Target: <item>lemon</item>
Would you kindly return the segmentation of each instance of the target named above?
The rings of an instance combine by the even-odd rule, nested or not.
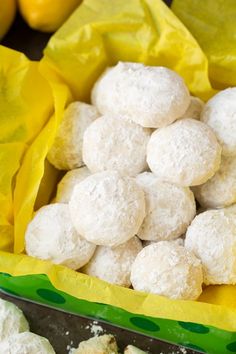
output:
[[[20,11],[23,17],[28,24],[31,28],[45,32],[53,32],[57,30],[69,16],[78,5],[80,4],[81,0],[18,0]]]
[[[14,0],[3,0],[5,1],[0,1],[0,41],[9,29],[14,19],[16,11],[16,1]]]

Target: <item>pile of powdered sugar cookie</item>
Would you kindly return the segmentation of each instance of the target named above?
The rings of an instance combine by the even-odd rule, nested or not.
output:
[[[23,313],[16,305],[0,298],[0,354],[56,354],[48,339],[30,332],[28,322]],[[110,334],[105,334],[100,336],[96,335],[96,336],[85,341],[80,342],[78,348],[71,348],[70,353],[73,354],[120,354],[115,337]],[[147,354],[147,353],[132,345],[128,345],[124,350],[124,354]]]
[[[29,329],[29,325],[23,313],[17,306],[10,302],[4,300],[0,298],[0,353],[9,354],[51,354],[56,354],[48,339],[30,332]]]
[[[120,62],[115,66],[107,69],[96,82],[91,93],[91,104],[73,102],[66,109],[55,140],[47,158],[56,168],[67,171],[57,187],[57,193],[53,203],[39,209],[28,226],[25,238],[27,254],[72,268],[111,283],[176,299],[195,300],[201,295],[203,284],[236,284],[236,208],[230,206],[236,203],[236,88],[230,88],[218,93],[205,104],[199,98],[191,96],[182,78],[175,72],[164,67],[152,67],[134,63]],[[200,206],[201,213],[196,211],[196,199]]]

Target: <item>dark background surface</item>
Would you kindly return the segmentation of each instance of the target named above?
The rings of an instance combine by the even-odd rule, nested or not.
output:
[[[38,60],[42,57],[43,49],[46,45],[51,35],[47,33],[42,33],[31,29],[23,20],[18,14],[11,28],[5,37],[2,41],[1,44],[13,49],[20,51],[26,54],[30,59],[34,60]]]
[[[70,314],[33,303],[1,293],[0,292],[0,297],[4,299],[15,303],[24,313],[30,325],[31,331],[35,333],[43,336],[49,339],[57,354],[67,354],[70,347],[77,347],[79,342],[86,340],[94,336],[92,329],[94,325],[96,326],[100,326],[102,331],[98,333],[98,335],[107,333],[108,334],[112,334],[116,337],[119,348],[122,350],[129,344],[134,345],[147,352],[153,354],[197,354],[194,351],[166,343],[147,336],[130,331],[99,321],[94,321],[90,319],[75,315]]]
[[[69,314],[19,299],[1,293],[0,296],[4,299],[13,302],[22,309],[30,325],[31,331],[48,338],[53,346],[57,354],[64,354],[68,353],[70,347],[76,347],[80,341],[86,340],[94,335],[91,331],[91,327],[93,324],[93,320],[74,315]],[[15,22],[1,44],[25,53],[31,60],[39,60],[42,56],[42,52],[50,37],[50,34],[40,33],[29,28],[19,15],[17,15]],[[97,325],[101,326],[104,333],[110,333],[115,335],[120,349],[122,350],[127,344],[132,344],[153,354],[194,354],[198,353],[191,350],[187,350],[140,334],[129,331],[98,321]],[[170,4],[171,0],[165,2]]]

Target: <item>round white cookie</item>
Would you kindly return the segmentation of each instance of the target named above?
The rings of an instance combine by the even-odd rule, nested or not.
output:
[[[193,119],[182,119],[169,126],[155,131],[150,138],[147,148],[147,161],[151,170],[156,176],[165,181],[177,184],[183,186],[192,186],[202,184],[212,177],[219,168],[221,159],[221,147],[211,129],[205,124]]]
[[[161,242],[154,243],[144,248],[137,256],[132,266],[131,275],[131,282],[135,290],[137,290],[164,296],[175,299],[194,300],[198,298],[202,291],[202,287],[203,277],[201,261],[191,252],[174,242],[160,241]]]
[[[15,334],[9,337],[5,340],[1,342],[0,343],[0,353],[9,354],[56,354],[54,350],[49,341],[45,338],[30,332],[27,332],[23,333]]]
[[[87,241],[82,237],[79,234],[73,226],[69,211],[69,206],[66,204],[54,203],[56,204],[47,205],[38,210],[34,217],[28,225],[25,237],[26,251],[28,255],[45,260],[49,260],[56,264],[64,265],[75,270],[80,268],[88,262],[92,256],[95,250],[95,245]]]
[[[196,213],[196,208],[194,196],[188,187],[183,187],[179,186],[159,180],[153,173],[145,172],[136,177],[137,183],[141,186],[145,193],[146,209],[146,215],[140,229],[137,234],[141,240],[147,240],[155,241],[168,240],[172,240],[177,238],[186,232],[188,225],[190,224]]]
[[[99,115],[97,109],[93,106],[85,103],[79,102],[72,102],[66,109],[62,120],[60,124],[53,144],[49,152],[47,157],[50,163],[58,169],[63,170],[69,170],[77,168],[83,166],[82,156],[82,152],[83,136],[86,129]]]
[[[230,205],[236,202],[236,156],[222,156],[220,168],[213,177],[203,184],[192,188],[196,198],[203,208],[222,208]]]
[[[181,118],[190,118],[198,120],[200,120],[201,113],[203,109],[204,105],[204,102],[199,98],[194,96],[190,96],[190,102],[189,106],[186,111]]]
[[[226,89],[218,93],[206,103],[201,115],[201,120],[210,126],[216,135],[217,139],[221,143],[222,147],[222,154],[226,156],[231,156],[236,155],[236,126],[235,122],[236,112],[236,87]]]
[[[151,130],[140,126],[129,120],[119,117],[111,115],[107,115],[99,118],[90,125],[85,132],[83,143],[83,160],[92,173],[108,170],[116,170],[123,175],[127,175],[134,176],[147,169],[146,156],[146,152],[147,144],[151,134]]]
[[[69,203],[73,190],[75,185],[79,183],[91,174],[87,167],[86,168],[85,166],[80,168],[72,170],[67,172],[58,184],[57,187],[57,191],[55,199],[55,202],[60,203]]]
[[[145,214],[145,202],[143,190],[137,184],[134,179],[126,176],[122,176],[116,171],[107,171],[94,174],[88,177],[82,182],[75,186],[69,205],[72,219],[76,229],[85,239],[98,245],[113,247],[117,246],[127,241],[137,233],[143,221]]]
[[[195,255],[201,259],[203,265],[204,277],[204,284],[236,284],[236,223],[235,214],[225,209],[221,209],[219,210],[209,210],[198,215],[195,218],[187,230],[185,242],[185,247],[195,253]]]
[[[131,267],[137,255],[142,249],[142,244],[140,240],[135,236],[128,241],[116,247],[110,248],[112,247],[98,246],[92,258],[88,264],[83,267],[82,272],[83,272],[91,276],[94,276],[110,283],[126,287],[130,287],[131,283],[130,278]]]
[[[3,300],[0,298],[0,342],[7,338],[13,334],[29,331],[29,326],[27,321],[22,311],[15,305],[14,304],[7,301]],[[5,354],[5,353],[0,351],[0,352]]]
[[[112,114],[125,116],[144,127],[156,128],[165,126],[170,124],[178,118],[182,116],[188,107],[190,102],[190,97],[189,92],[182,78],[176,73],[168,68],[162,67],[147,66],[137,63],[123,62],[119,62],[116,66],[108,69],[98,80],[93,87],[91,99],[94,104],[102,114]]]

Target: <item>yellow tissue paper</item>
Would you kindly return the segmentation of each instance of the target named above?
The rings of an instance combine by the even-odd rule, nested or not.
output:
[[[183,77],[191,92],[205,100],[214,94],[213,90],[208,79],[208,63],[206,57],[193,37],[165,4],[159,0],[118,0],[114,1],[106,0],[88,0],[83,2],[70,18],[52,38],[46,48],[44,61],[70,86],[75,98],[88,101],[91,88],[98,77],[107,66],[116,64],[118,60],[140,62],[150,65],[162,65],[173,69]]]
[[[22,161],[21,167],[16,177],[16,184],[14,192],[14,203],[15,223],[14,227],[15,233],[14,249],[15,253],[21,253],[24,249],[24,237],[26,228],[29,222],[32,218],[33,212],[37,207],[42,206],[41,200],[49,201],[53,188],[52,186],[51,179],[55,183],[57,179],[58,172],[50,173],[50,164],[45,164],[45,160],[48,152],[52,144],[66,104],[71,96],[67,87],[63,85],[51,81],[51,97],[55,112],[47,122],[36,138],[29,147]],[[48,184],[45,185],[44,178],[44,174],[49,177]],[[38,192],[43,193],[43,195],[38,195]]]
[[[14,205],[13,196],[17,183],[17,176],[21,167],[24,156],[27,151],[29,146],[39,133],[43,127],[53,109],[53,102],[50,87],[46,81],[38,71],[38,63],[31,62],[22,54],[4,47],[0,45],[0,167],[0,235],[0,249],[10,251],[13,249],[14,226]]]
[[[185,25],[196,39],[208,58],[209,64],[209,74],[210,80],[213,86],[218,89],[222,89],[231,86],[236,86],[236,4],[235,0],[206,0],[202,1],[196,0],[173,0],[172,9],[174,12]]]

